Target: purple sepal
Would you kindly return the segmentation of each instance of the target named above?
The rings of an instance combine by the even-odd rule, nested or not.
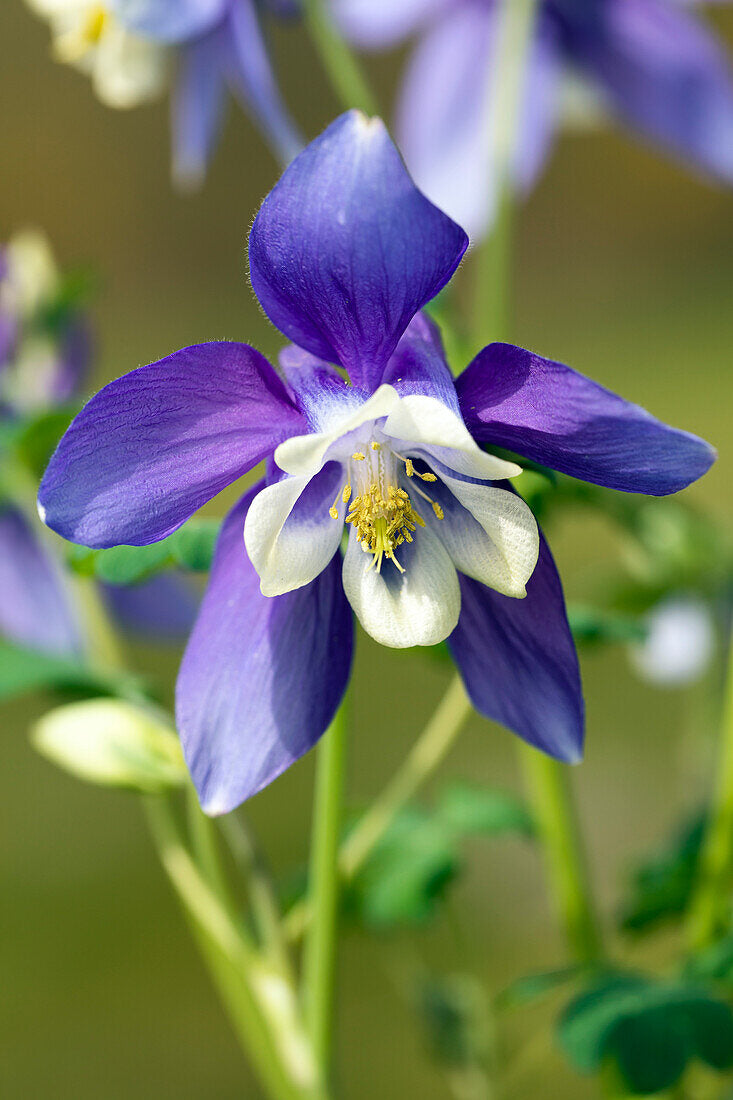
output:
[[[243,344],[219,342],[190,347],[136,370],[105,386],[81,411],[62,438],[48,466],[39,491],[39,505],[47,525],[71,541],[98,548],[122,544],[142,545],[160,540],[178,528],[196,510],[266,456],[285,438],[306,431],[305,423],[270,364],[255,349]]]
[[[531,744],[559,760],[574,763],[581,758],[584,733],[584,705],[577,656],[567,619],[561,583],[548,545],[540,533],[540,555],[535,571],[527,584],[527,595],[523,600],[504,596],[460,574],[461,610],[458,625],[447,641],[476,710],[510,729]]]
[[[239,0],[234,4],[230,4],[228,15],[221,29],[221,41],[223,62],[230,84],[256,122],[278,158],[286,164],[302,150],[303,141],[284,104],[274,75],[255,0]]]
[[[315,581],[287,595],[269,598],[261,595],[259,579],[246,554],[243,539],[244,517],[254,496],[263,486],[259,484],[229,513],[220,536],[208,588],[182,662],[177,685],[177,721],[188,766],[205,812],[214,815],[228,812],[270,783],[316,743],[334,716],[349,680],[353,643],[353,619],[341,585],[341,564],[338,554]]]
[[[665,0],[605,0],[599,19],[585,23],[577,18],[578,28],[569,27],[571,58],[601,84],[617,113],[645,134],[729,183],[733,182],[733,73],[725,49],[694,15]]]
[[[181,576],[174,574],[161,574],[141,583],[124,586],[102,584],[104,599],[117,622],[129,633],[143,637],[147,636],[167,641],[177,641],[186,638],[195,620],[198,606],[197,595],[192,585]]]
[[[321,358],[346,367],[355,386],[371,391],[379,383],[386,363],[414,314],[448,282],[468,245],[464,232],[433,205],[414,186],[381,120],[351,110],[336,120],[296,158],[263,203],[252,227],[249,245],[250,272],[253,288],[271,321],[295,343]]]
[[[440,333],[438,326],[424,313],[419,313],[412,320],[387,364],[381,381],[392,385],[403,396],[414,394],[436,398],[460,416],[454,378],[447,363]]]
[[[12,505],[2,505],[0,509],[0,633],[11,641],[23,646],[60,654],[78,654],[82,648],[81,636],[70,595],[66,587],[61,569],[42,544],[40,538],[20,511]]]
[[[172,97],[173,173],[175,181],[182,187],[195,187],[202,181],[221,128],[224,113],[226,88],[221,63],[221,31],[217,29],[182,47],[177,78]]]
[[[624,491],[658,495],[674,493],[704,475],[715,459],[715,450],[702,439],[664,424],[639,406],[629,402],[568,367],[512,345],[496,343],[482,350],[456,382],[463,419],[477,440],[505,448],[549,468],[589,482]]]

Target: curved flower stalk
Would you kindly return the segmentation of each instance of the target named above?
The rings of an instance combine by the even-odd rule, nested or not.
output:
[[[28,4],[51,22],[55,57],[89,74],[99,100],[114,108],[131,108],[158,97],[170,83],[172,88],[173,171],[175,180],[184,187],[201,183],[221,129],[228,89],[240,101],[280,161],[286,163],[297,153],[302,143],[279,93],[263,33],[262,18],[265,9],[279,15],[279,6],[266,0],[104,0],[28,0]]]
[[[280,375],[253,347],[229,342],[189,347],[111,382],[83,409],[61,441],[39,488],[39,511],[47,524],[65,537],[93,547],[151,543],[168,535],[217,493],[266,459],[267,475],[244,495],[225,520],[203,604],[183,659],[177,687],[177,718],[188,764],[205,810],[224,813],[271,781],[317,741],[335,712],[350,676],[353,609],[365,630],[386,646],[432,645],[446,638],[476,708],[560,760],[577,760],[583,741],[583,705],[577,661],[555,563],[530,511],[510,485],[522,467],[485,449],[499,446],[574,476],[625,491],[665,494],[681,489],[709,469],[715,454],[703,440],[673,429],[567,367],[516,347],[496,343],[484,349],[454,383],[436,329],[420,310],[453,276],[468,242],[463,231],[416,190],[382,123],[354,111],[340,117],[294,161],[262,204],[249,237],[251,283],[268,317],[292,342],[282,353]]]
[[[517,188],[527,191],[538,178],[560,122],[583,125],[608,115],[707,174],[730,185],[733,180],[733,73],[724,48],[689,8],[675,0],[541,0],[527,71],[514,170]],[[417,184],[477,239],[489,226],[494,183],[490,151],[492,109],[490,79],[500,6],[497,0],[333,0],[338,21],[351,42],[369,48],[389,46],[416,32],[421,36],[408,65],[398,101],[396,131],[398,142]]]
[[[0,251],[0,593],[0,635],[22,646],[62,654],[80,654],[84,649],[83,634],[68,581],[58,557],[42,537],[43,529],[24,511],[24,481],[31,481],[30,471],[17,469],[17,459],[12,453],[12,437],[25,419],[53,411],[77,396],[88,373],[91,345],[88,321],[68,297],[46,238],[35,230],[18,233]],[[161,576],[134,588],[101,585],[101,593],[120,623],[133,633],[144,631],[164,637],[182,637],[192,623],[196,607],[191,590],[176,577]]]

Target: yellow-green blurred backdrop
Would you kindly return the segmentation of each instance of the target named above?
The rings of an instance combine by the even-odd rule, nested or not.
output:
[[[0,974],[0,1095],[14,1100],[52,1096],[58,1100],[196,1100],[258,1096],[150,849],[135,798],[78,785],[33,754],[25,734],[49,701],[33,697],[0,712]],[[259,202],[276,179],[277,168],[242,112],[232,111],[208,180],[199,195],[181,197],[169,186],[168,113],[164,104],[123,114],[98,105],[85,78],[51,61],[47,31],[18,0],[0,0],[0,239],[28,224],[44,228],[64,266],[88,265],[100,273],[100,288],[94,311],[99,343],[95,385],[189,343],[222,338],[249,341],[271,355],[281,342],[253,301],[245,276],[245,237]],[[733,198],[617,132],[566,137],[521,217],[513,339],[574,366],[668,420],[711,439],[721,451],[718,466],[688,497],[731,517],[733,290]],[[540,862],[527,845],[477,843],[448,920],[430,930],[379,942],[350,932],[345,938],[340,971],[339,1052],[344,1094],[351,1099],[447,1096],[444,1080],[425,1061],[421,1037],[404,998],[405,960],[418,951],[438,973],[471,966],[492,990],[528,969],[562,964],[564,951],[544,894]],[[710,746],[693,693],[657,692],[635,680],[622,651],[584,660],[589,725],[586,760],[574,773],[597,891],[609,923],[632,854],[659,841],[684,807],[694,807],[705,788]],[[360,636],[353,695],[349,782],[354,802],[373,794],[403,755],[440,695],[447,673],[431,660],[381,651]],[[259,835],[280,871],[303,858],[307,845],[313,761],[305,759],[248,807]],[[300,30],[280,32],[276,43],[285,94],[310,137],[339,112]],[[567,521],[552,543],[570,595],[587,594],[599,564],[613,560],[619,546],[610,527],[596,519]],[[518,785],[511,734],[476,718],[446,765],[446,774],[508,786]],[[538,1048],[538,1058],[517,1067],[507,1096],[590,1098],[595,1086],[568,1073],[559,1057]],[[171,689],[178,654],[137,647],[130,658]],[[511,1023],[505,1040],[511,1054],[526,1029],[545,1026],[545,1013],[528,1012]],[[369,65],[385,102],[394,86],[396,59],[377,58]],[[715,20],[733,43],[733,11]],[[635,948],[627,957],[650,962]]]

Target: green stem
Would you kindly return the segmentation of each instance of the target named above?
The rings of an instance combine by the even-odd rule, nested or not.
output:
[[[435,771],[454,743],[471,713],[472,707],[460,677],[456,674],[432,717],[400,768],[394,775],[383,791],[360,820],[344,843],[339,858],[340,869],[347,880],[353,877],[369,856],[400,810]]]
[[[513,241],[514,175],[516,141],[521,115],[527,56],[531,42],[538,0],[503,0],[499,14],[492,64],[488,71],[486,93],[491,106],[486,116],[490,119],[489,143],[494,202],[492,212],[492,231],[477,254],[475,262],[474,334],[477,351],[492,341],[507,339],[510,292],[510,261]]]
[[[602,943],[598,920],[593,903],[581,838],[565,766],[529,746],[521,743],[521,759],[532,801],[536,823],[544,851],[548,878],[560,920],[573,955],[579,963],[596,964],[602,957]]]
[[[699,950],[707,946],[727,929],[730,911],[730,893],[733,880],[733,645],[729,645],[726,681],[721,724],[719,758],[716,783],[706,833],[701,851],[697,883],[690,906],[688,930],[689,943],[693,950]]]
[[[359,871],[400,810],[432,775],[452,747],[471,713],[472,708],[460,676],[456,674],[427,726],[414,744],[405,760],[384,789],[353,829],[341,847],[338,862],[339,872],[347,882]],[[284,925],[288,939],[297,940],[303,934],[311,919],[311,909],[309,901],[295,904],[285,918]]]
[[[369,115],[379,114],[376,102],[358,61],[346,43],[334,27],[327,0],[302,0],[302,15],[312,41],[335,93],[345,109],[357,108]]]
[[[326,1100],[326,1093],[318,1083],[310,1045],[300,1023],[295,996],[278,972],[274,971],[258,953],[243,928],[233,920],[189,854],[170,796],[156,796],[143,799],[151,832],[160,860],[185,910],[216,985],[229,1012],[237,1034],[268,1094],[275,1100]]]
[[[247,828],[241,820],[230,814],[219,819],[218,824],[234,859],[245,881],[253,918],[263,949],[284,974],[293,977],[281,920],[281,916],[268,872]]]
[[[304,947],[303,966],[303,995],[306,1024],[313,1044],[317,1064],[323,1081],[329,1080],[333,1034],[333,1018],[339,890],[338,847],[342,820],[346,734],[345,703],[341,708],[318,746],[311,845],[309,891],[312,919]]]

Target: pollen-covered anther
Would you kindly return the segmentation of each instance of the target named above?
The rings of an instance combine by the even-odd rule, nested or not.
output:
[[[351,455],[353,460],[360,461],[365,461],[366,457],[365,453],[360,452],[356,452]]]
[[[412,541],[412,534],[418,526],[425,526],[424,522],[412,506],[409,496],[403,489],[394,485],[384,486],[378,480],[368,485],[363,492],[352,500],[346,519],[354,528],[357,538],[365,552],[373,555],[369,569],[374,568],[379,572],[384,558],[390,559],[401,573],[405,571],[395,556],[396,547]]]

